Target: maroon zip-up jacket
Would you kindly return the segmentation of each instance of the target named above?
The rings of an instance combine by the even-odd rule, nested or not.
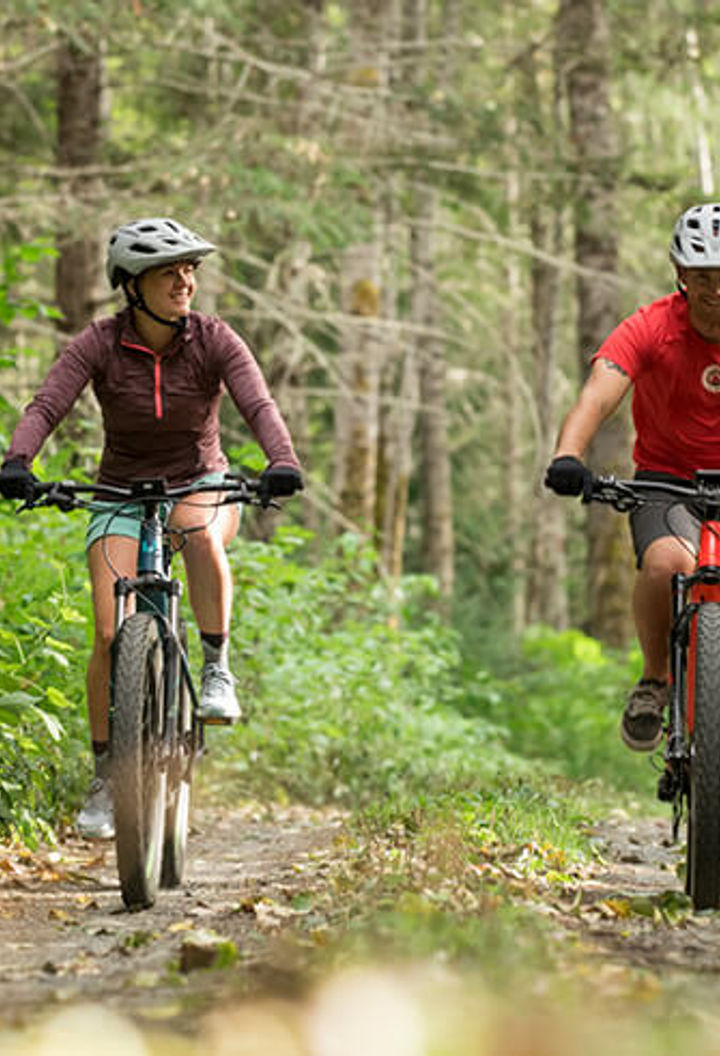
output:
[[[91,323],[65,347],[15,429],[6,458],[21,457],[29,467],[45,440],[67,414],[87,384],[91,383],[101,409],[105,438],[97,480],[121,485],[132,479],[162,477],[172,486],[188,483],[210,472],[228,469],[228,462],[220,447],[219,406],[225,387],[272,465],[299,466],[288,431],[252,354],[242,339],[222,320],[191,311],[186,325],[167,350],[159,355],[146,347],[133,328],[130,308],[115,315]]]

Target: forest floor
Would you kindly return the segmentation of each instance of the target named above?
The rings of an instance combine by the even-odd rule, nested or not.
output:
[[[181,889],[162,892],[152,910],[126,913],[119,895],[112,844],[82,841],[70,836],[54,850],[0,850],[0,1052],[36,1052],[10,1045],[53,1015],[78,1006],[108,1009],[143,1034],[161,1031],[190,1046],[202,1031],[217,1029],[218,1016],[262,995],[285,1001],[303,1001],[308,990],[308,964],[327,940],[327,887],[343,894],[341,912],[352,918],[352,883],[337,884],[353,848],[342,814],[294,807],[265,810],[249,807],[241,809],[205,808],[194,813],[187,881]],[[688,979],[703,979],[704,1001],[709,987],[720,994],[720,913],[692,914],[677,874],[681,853],[670,841],[668,819],[634,819],[618,809],[591,831],[598,854],[574,884],[529,887],[509,866],[502,867],[519,903],[538,915],[575,966],[584,965],[593,987],[648,999],[683,991]],[[300,1051],[275,1045],[279,1056]]]

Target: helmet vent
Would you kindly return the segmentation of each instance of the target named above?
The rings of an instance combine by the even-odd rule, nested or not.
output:
[[[131,252],[140,253],[149,255],[153,255],[158,251],[153,247],[140,242],[134,242],[129,248]]]

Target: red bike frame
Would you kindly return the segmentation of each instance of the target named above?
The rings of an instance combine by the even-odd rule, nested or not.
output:
[[[720,568],[720,521],[703,521],[701,524],[699,549],[695,572],[700,572],[704,569],[711,568],[715,569]],[[695,705],[695,683],[697,636],[697,619],[695,615],[691,622],[688,648],[686,674],[687,681],[686,710],[686,720],[688,729],[691,733],[694,729]],[[706,602],[720,602],[720,582],[705,582],[701,580],[693,583],[690,588],[688,601],[693,608]]]

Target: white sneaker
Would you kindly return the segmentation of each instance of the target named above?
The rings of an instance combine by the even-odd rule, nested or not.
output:
[[[203,666],[201,681],[201,701],[200,714],[203,721],[211,723],[230,724],[238,720],[241,713],[234,689],[234,681],[230,672],[218,663],[208,662]]]
[[[111,785],[109,778],[95,777],[91,782],[85,803],[77,817],[76,824],[79,835],[84,838],[95,839],[114,839],[115,833],[114,816]]]

